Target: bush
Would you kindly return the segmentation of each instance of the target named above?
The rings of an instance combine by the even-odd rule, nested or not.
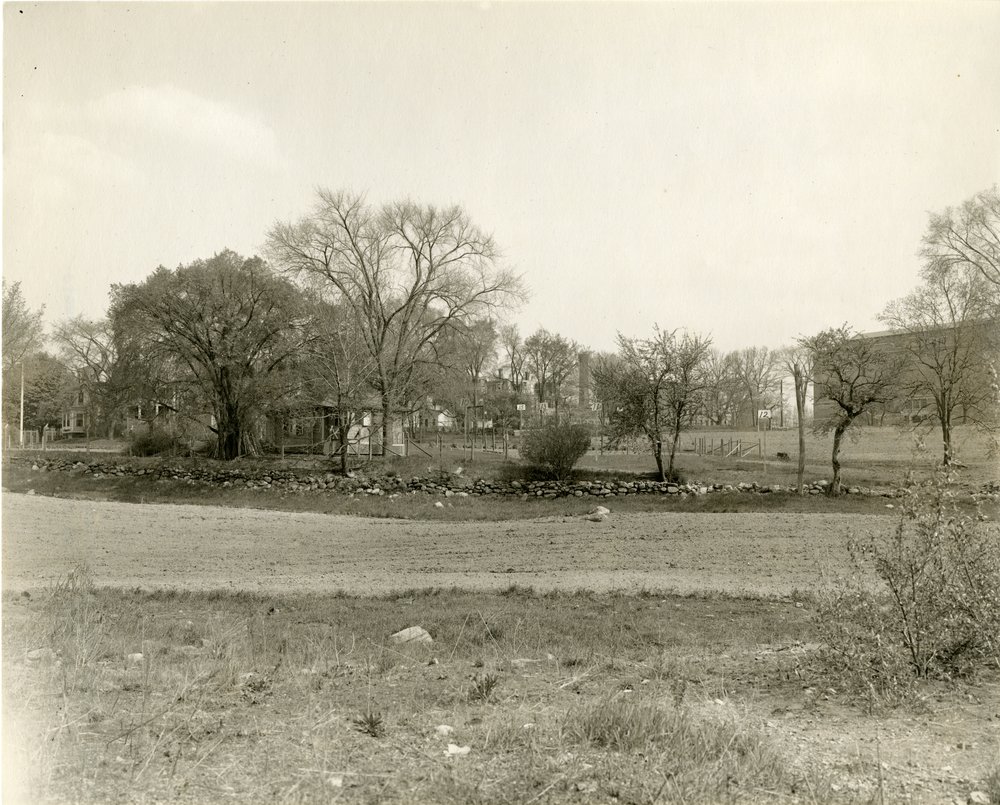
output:
[[[129,449],[130,455],[137,456],[154,456],[177,450],[179,443],[177,439],[164,431],[156,429],[151,429],[147,431],[135,432],[130,436]]]
[[[569,477],[576,462],[586,453],[590,446],[590,429],[585,425],[565,422],[561,423],[556,422],[531,431],[527,433],[520,448],[520,456],[536,469],[557,480],[564,480]]]
[[[963,513],[956,503],[957,489],[952,476],[942,471],[933,481],[911,488],[904,499],[899,521],[890,535],[870,534],[863,539],[852,539],[849,545],[856,582],[839,590],[820,610],[819,622],[827,645],[827,661],[849,682],[882,700],[903,699],[918,679],[951,679],[969,675],[989,664],[1000,669],[1000,537],[996,524],[989,523],[978,511]],[[873,571],[878,580],[877,587],[865,582]]]

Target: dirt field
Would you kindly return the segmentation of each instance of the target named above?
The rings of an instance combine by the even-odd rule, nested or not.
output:
[[[600,524],[569,516],[505,522],[423,522],[184,505],[116,503],[7,493],[3,495],[3,584],[6,591],[34,590],[62,580],[75,566],[86,563],[96,584],[128,588],[229,589],[286,593],[343,591],[362,595],[437,585],[492,591],[520,583],[537,589],[658,590],[786,595],[818,586],[822,572],[843,569],[847,532],[892,528],[896,518],[854,514],[615,514]],[[629,635],[658,635],[662,646],[688,645],[663,637],[663,630],[697,622],[699,653],[672,659],[692,680],[691,699],[751,717],[802,774],[816,772],[835,783],[829,801],[874,802],[884,776],[886,802],[965,802],[997,760],[997,683],[941,690],[917,714],[905,708],[873,718],[826,690],[829,680],[813,679],[809,656],[816,646],[762,633],[719,639],[732,622],[757,623],[744,608],[777,607],[792,621],[809,616],[789,602],[610,600],[582,613],[601,622],[610,641],[626,621]],[[193,706],[197,712],[225,712],[226,730],[207,750],[191,737],[175,787],[173,770],[137,780],[155,753],[164,770],[178,767],[168,754],[145,750],[130,768],[120,743],[108,742],[102,730],[118,731],[116,718],[94,727],[92,713],[125,695],[144,700],[137,684],[123,695],[113,682],[135,672],[103,659],[87,670],[101,678],[73,703],[90,726],[59,746],[60,785],[97,784],[92,799],[145,796],[179,802],[184,781],[251,764],[272,792],[297,791],[301,800],[329,801],[326,778],[300,731],[310,715],[328,707],[331,693],[372,697],[372,675],[333,680],[330,691],[304,685],[298,668],[308,659],[296,654],[266,701],[234,701],[228,689]],[[533,757],[521,744],[490,755],[490,735],[525,723],[547,725],[564,706],[565,667],[552,660],[562,637],[540,640],[534,655],[514,625],[507,631],[523,666],[503,666],[504,698],[488,709],[468,704],[462,687],[481,644],[455,658],[472,607],[500,625],[509,601],[464,603],[451,613],[432,598],[416,596],[410,602],[335,603],[342,620],[350,607],[380,609],[361,634],[386,634],[410,620],[430,626],[450,656],[408,664],[395,658],[376,679],[376,697],[389,711],[393,731],[405,745],[425,746],[427,724],[452,723],[484,759],[469,779],[498,775],[496,764]],[[347,768],[354,799],[382,797],[388,780],[404,791],[419,777],[391,742],[372,743],[344,720],[328,714],[310,726],[321,745],[348,753],[321,760],[332,769]],[[293,652],[315,650],[318,625],[331,617],[321,599],[316,613],[257,614],[243,621],[220,604],[199,616],[190,600],[180,615],[169,598],[149,604],[166,636],[175,620],[193,629],[233,616],[241,640],[269,628],[272,654],[287,636]],[[671,696],[669,672],[658,682],[643,639],[632,650],[623,642],[600,670],[593,660],[579,678],[587,684],[566,697],[599,701],[608,689],[632,692],[632,684]],[[59,730],[63,697],[38,693],[62,690],[66,681],[53,671],[51,677],[5,647],[5,680],[22,678],[21,698],[37,707],[23,723],[30,740]],[[580,788],[553,788],[568,775],[564,764],[555,770],[513,767],[509,779],[532,782],[515,800],[581,801]],[[263,788],[241,793],[247,774],[220,772],[212,790],[218,800],[261,801]],[[269,772],[240,717],[267,724],[266,748],[299,776]],[[42,617],[45,596],[11,597],[5,631]],[[182,647],[189,653],[159,655],[157,669],[168,681],[192,670],[184,663],[211,663],[196,647]],[[597,767],[602,775],[645,783],[645,770]],[[169,715],[149,728],[153,749],[172,728]],[[579,785],[612,785],[585,763]],[[775,801],[814,801],[807,790],[798,796],[768,791],[761,798]],[[212,757],[212,770],[200,768],[222,742],[239,762]],[[553,606],[578,609],[570,600],[544,605],[546,622]],[[138,649],[121,638],[117,657]],[[424,770],[439,752],[416,758]],[[244,657],[236,670],[259,668]],[[281,665],[269,654],[259,667]],[[773,627],[790,628],[779,612]],[[7,746],[36,746],[19,737]]]
[[[177,505],[147,505],[60,499],[7,493],[3,497],[3,583],[6,590],[29,589],[57,582],[78,564],[87,563],[97,584],[194,589],[231,588],[280,592],[333,591],[368,594],[431,586],[489,590],[517,584],[549,589],[713,591],[772,595],[816,587],[822,571],[843,567],[847,531],[892,527],[892,518],[829,514],[611,514],[605,522],[589,522],[577,516],[490,523],[438,523]]]

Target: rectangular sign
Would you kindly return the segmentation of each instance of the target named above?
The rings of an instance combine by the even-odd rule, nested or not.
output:
[[[758,419],[771,419],[771,411],[767,409],[762,409],[757,412]]]
[[[518,404],[517,403],[516,408],[518,411],[522,411],[526,410],[526,405],[524,404]]]

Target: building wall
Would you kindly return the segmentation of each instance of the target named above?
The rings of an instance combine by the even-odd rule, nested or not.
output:
[[[887,406],[875,409],[866,418],[866,424],[877,425],[891,425],[916,424],[924,420],[936,421],[936,413],[933,396],[928,391],[913,393],[907,389],[921,378],[916,358],[913,354],[913,345],[921,343],[914,334],[903,332],[882,331],[858,334],[873,341],[890,355],[903,361],[903,368],[899,383],[900,389],[896,398]],[[833,416],[839,409],[835,402],[821,395],[822,378],[817,378],[814,405],[814,419],[818,422]],[[983,358],[983,375],[977,375],[973,372],[967,372],[963,380],[967,384],[986,382],[985,371],[986,354],[984,349]],[[959,403],[955,409],[953,422],[961,423],[971,412]],[[954,339],[955,331],[950,328],[941,328],[941,338]],[[996,322],[987,322],[984,327],[996,327]],[[988,342],[983,340],[984,348]]]

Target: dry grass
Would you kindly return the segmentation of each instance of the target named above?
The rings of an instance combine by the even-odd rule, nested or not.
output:
[[[337,800],[403,802],[573,802],[616,797],[620,802],[823,801],[823,780],[792,771],[747,713],[712,702],[731,693],[711,662],[677,662],[681,654],[701,657],[776,640],[791,641],[807,636],[807,616],[789,604],[715,599],[572,595],[539,596],[522,589],[495,596],[432,589],[381,599],[338,597],[265,598],[241,593],[143,593],[92,587],[84,570],[35,598],[6,598],[3,640],[5,776],[8,802],[95,801],[304,802]],[[432,644],[395,645],[388,638],[395,630],[420,623],[435,637]]]

